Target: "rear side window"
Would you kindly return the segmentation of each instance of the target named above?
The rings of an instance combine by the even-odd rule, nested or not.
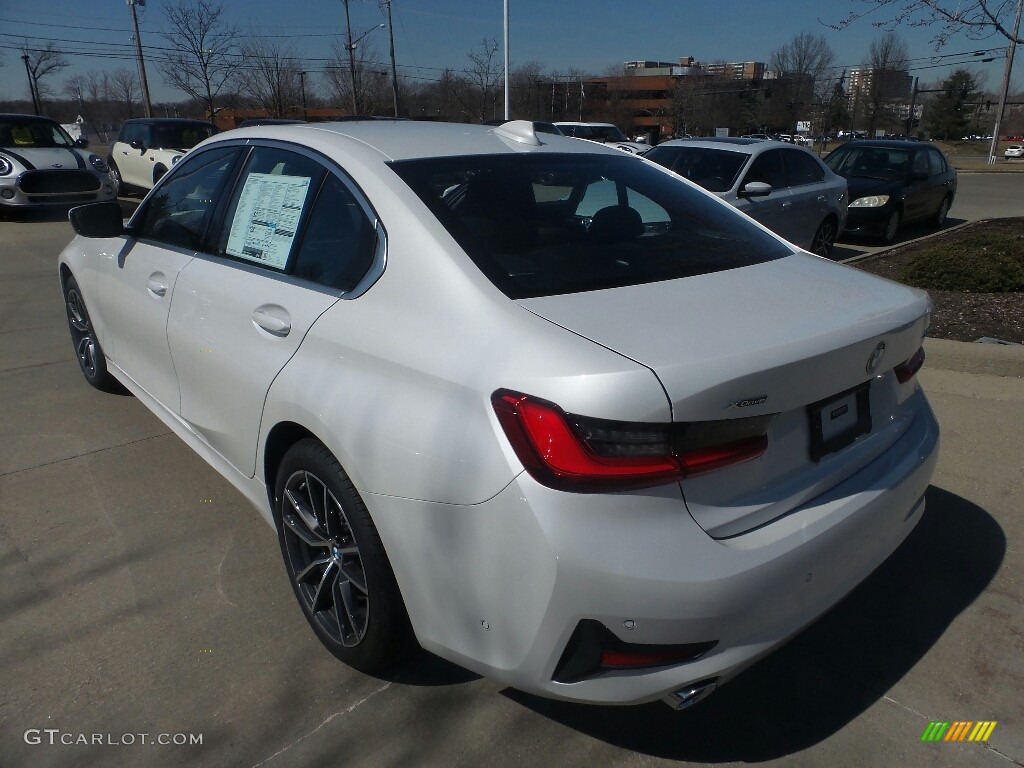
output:
[[[937,150],[929,149],[928,152],[930,175],[939,175],[944,174],[947,170],[947,165],[943,156]]]
[[[794,187],[803,185],[819,183],[824,180],[824,168],[808,153],[796,150],[786,150],[783,152],[789,185]]]
[[[480,269],[504,294],[515,299],[564,294],[676,279],[756,264],[789,255],[792,251],[726,205],[657,168],[630,156],[540,153],[535,155],[470,156],[395,162],[390,166],[419,196]]]

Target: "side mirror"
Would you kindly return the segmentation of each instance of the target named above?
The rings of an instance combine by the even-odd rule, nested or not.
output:
[[[119,236],[124,233],[124,226],[123,217],[120,205],[117,201],[105,201],[72,208],[69,212],[69,220],[75,232],[80,236],[92,238],[107,238]]]
[[[773,188],[769,183],[753,181],[745,184],[737,195],[742,198],[746,198],[765,197],[771,194]]]
[[[73,142],[73,146],[77,148],[88,148],[90,144],[88,138],[82,137],[77,139]]]
[[[130,146],[135,149],[141,151],[145,151],[145,146],[142,141],[138,139],[134,139],[130,142]]]

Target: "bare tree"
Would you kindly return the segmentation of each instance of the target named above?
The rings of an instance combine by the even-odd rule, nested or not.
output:
[[[875,27],[890,31],[901,25],[930,28],[934,32],[932,41],[938,49],[956,35],[963,34],[970,39],[987,39],[997,34],[1009,41],[1014,40],[1013,28],[1014,12],[1019,0],[859,0],[867,8],[863,11],[853,11],[844,19],[838,22],[821,22],[832,29],[843,29],[862,17],[870,15]],[[1015,42],[1024,44],[1024,39],[1018,36]]]
[[[232,81],[240,63],[237,53],[238,30],[223,20],[224,7],[213,0],[178,0],[177,4],[164,6],[164,14],[171,31],[162,34],[171,47],[159,67],[167,84],[184,92],[205,104],[209,119],[213,119],[215,112],[215,99]]]
[[[868,133],[872,136],[877,125],[887,110],[893,103],[908,95],[909,86],[907,69],[909,58],[907,42],[895,32],[888,32],[870,44],[868,59],[865,65],[870,71],[870,82],[868,86],[866,104],[868,111]]]
[[[121,119],[129,119],[135,115],[135,104],[141,99],[141,89],[137,73],[127,68],[119,68],[110,75],[109,82],[110,99],[118,103],[121,114]]]
[[[243,65],[238,71],[238,81],[240,92],[252,99],[271,116],[280,118],[301,113],[301,87],[299,74],[302,70],[301,62],[296,56],[294,48],[290,43],[283,43],[274,38],[265,37],[254,28],[242,46]]]
[[[497,38],[484,38],[478,48],[472,50],[467,53],[470,63],[466,73],[473,88],[474,104],[473,112],[481,122],[486,121],[489,107],[493,118],[496,111],[496,101],[499,91],[499,85],[505,72],[498,56],[499,44]]]
[[[47,83],[42,82],[43,78],[61,71],[71,65],[51,41],[42,48],[32,48],[26,40],[23,45],[24,53],[28,55],[28,68],[33,87],[40,102],[45,98],[49,97],[53,94]]]
[[[792,131],[799,116],[809,114],[811,103],[824,101],[835,80],[828,77],[835,62],[835,55],[824,36],[802,31],[772,53],[769,60],[771,69],[776,71],[780,79],[779,84],[785,86],[780,95],[785,102],[781,110],[788,130]]]
[[[510,77],[511,99],[511,116],[522,119],[539,119],[544,112],[541,95],[541,84],[545,77],[545,68],[542,63],[535,61],[529,61],[511,68]]]

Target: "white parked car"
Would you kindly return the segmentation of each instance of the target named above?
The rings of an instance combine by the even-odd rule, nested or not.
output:
[[[0,212],[55,206],[63,206],[116,199],[116,184],[104,160],[88,150],[88,141],[84,139],[74,140],[57,122],[44,117],[20,114],[0,114]]]
[[[646,142],[632,141],[615,125],[608,123],[576,122],[558,122],[554,123],[564,135],[610,145],[618,149],[635,154],[640,154],[650,149],[651,145]]]
[[[1024,145],[1009,145],[1004,151],[1004,157],[1008,159],[1015,158],[1020,158],[1024,157]]]
[[[149,190],[189,149],[218,132],[214,124],[203,121],[174,118],[140,118],[126,121],[122,126],[117,138],[110,148],[109,165],[123,189]]]
[[[692,704],[826,612],[891,554],[919,522],[937,455],[938,427],[916,377],[929,316],[927,294],[799,251],[710,194],[655,164],[595,144],[536,132],[528,121],[496,127],[376,121],[238,129],[213,138],[194,149],[158,183],[125,227],[113,204],[77,207],[70,218],[79,236],[60,254],[59,269],[73,343],[85,378],[100,389],[122,384],[251,501],[278,535],[289,580],[309,625],[329,651],[358,669],[375,672],[397,661],[411,634],[424,648],[496,680],[535,694],[579,702],[636,703],[663,698],[677,708]]]

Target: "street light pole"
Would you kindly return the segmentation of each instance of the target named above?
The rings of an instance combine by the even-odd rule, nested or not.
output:
[[[141,43],[140,33],[138,23],[136,11],[136,4],[144,5],[146,0],[126,0],[130,9],[134,32],[134,36],[139,74],[145,112],[146,117],[152,117],[152,108]],[[211,121],[214,115],[211,115]]]
[[[24,62],[30,90],[30,95],[32,100],[34,113],[37,116],[41,114],[39,101],[37,95],[34,81],[29,63],[30,58],[27,52],[23,54],[22,58]]]
[[[1007,53],[1002,86],[988,159],[988,165],[996,162],[995,154],[997,149],[1001,127],[1001,120],[1005,106],[1009,88],[1017,39],[1019,35],[1022,15],[1024,11],[1024,0],[1019,0],[1013,32]]]
[[[382,0],[386,6],[387,12],[387,24],[389,36],[389,46],[392,76],[392,88],[393,96],[394,116],[399,118],[399,93],[397,79],[397,73],[395,53],[391,6],[391,0]]]
[[[504,120],[510,120],[510,74],[509,69],[510,63],[509,40],[509,0],[504,0],[504,21],[503,25],[504,33]]]
[[[350,79],[352,94],[352,115],[359,115],[359,106],[357,92],[357,81],[354,51],[359,42],[376,29],[381,29],[387,26],[383,23],[368,30],[354,40],[352,38],[352,31],[349,8],[349,0],[342,0],[345,9],[346,23],[346,35],[347,41],[346,48],[349,54],[350,74]]]

